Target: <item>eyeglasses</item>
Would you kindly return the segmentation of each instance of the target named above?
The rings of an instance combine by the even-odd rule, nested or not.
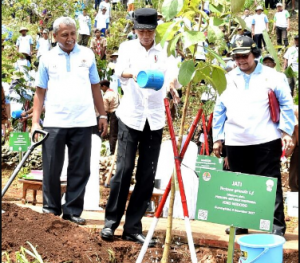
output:
[[[237,55],[235,54],[232,56],[233,60],[245,59],[249,59],[247,58],[249,57],[251,52],[247,54],[239,54]]]

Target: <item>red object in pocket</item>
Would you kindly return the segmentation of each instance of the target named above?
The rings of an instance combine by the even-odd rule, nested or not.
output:
[[[280,112],[279,103],[273,90],[269,90],[268,93],[269,103],[270,111],[270,115],[273,122],[275,123],[279,122],[280,114]]]

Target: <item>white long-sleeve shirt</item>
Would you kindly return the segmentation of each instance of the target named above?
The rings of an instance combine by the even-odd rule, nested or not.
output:
[[[173,56],[167,57],[166,51],[162,49],[160,45],[154,45],[147,51],[140,43],[139,39],[123,42],[120,46],[118,53],[119,54],[117,63],[115,69],[115,73],[120,79],[124,95],[116,112],[117,116],[129,127],[143,132],[143,130],[147,119],[151,130],[158,130],[164,127],[165,123],[165,111],[163,99],[165,98],[168,86],[173,79],[177,78],[179,70],[175,59]],[[158,70],[164,73],[164,83],[162,88],[157,91],[150,89],[140,88],[133,78],[125,78],[121,77],[122,74],[126,69],[131,71],[136,76],[141,70]],[[180,86],[177,81],[177,88]]]
[[[217,100],[214,110],[213,127],[213,141],[224,140],[226,145],[235,146],[255,145],[269,142],[281,138],[282,130],[290,135],[294,132],[295,118],[293,111],[293,102],[288,84],[285,77],[275,70],[258,63],[255,70],[249,75],[242,72],[238,67],[226,74],[227,84],[226,89]],[[279,123],[273,123],[270,116],[268,93],[269,89],[273,90],[278,100],[280,108],[280,118]]]

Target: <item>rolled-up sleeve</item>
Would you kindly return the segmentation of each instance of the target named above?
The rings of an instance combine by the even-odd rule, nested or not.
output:
[[[215,142],[219,140],[224,140],[225,137],[224,132],[224,127],[226,119],[227,119],[226,114],[226,108],[222,101],[220,97],[218,97],[218,98],[215,105],[213,115],[213,142]]]
[[[293,133],[296,122],[293,105],[293,99],[291,95],[289,86],[283,74],[281,74],[278,78],[277,85],[274,90],[277,99],[278,99],[280,110],[280,118],[279,122],[278,129],[285,132],[290,135],[294,134]]]
[[[36,75],[35,86],[38,87],[45,89],[49,88],[48,87],[49,76],[47,67],[46,67],[44,59],[46,58],[42,56],[39,62],[39,65],[38,70]]]

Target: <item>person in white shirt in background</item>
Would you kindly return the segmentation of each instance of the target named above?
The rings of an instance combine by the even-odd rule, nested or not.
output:
[[[108,29],[110,22],[110,21],[112,17],[111,10],[111,6],[109,0],[105,0],[101,2],[99,8],[100,10],[104,8],[105,7],[107,11],[106,10],[107,14],[106,25],[106,29]]]
[[[19,32],[21,33],[21,36],[18,37],[16,44],[17,50],[19,53],[23,53],[26,54],[26,58],[30,63],[31,65],[31,57],[33,50],[33,40],[31,36],[26,34],[29,32],[27,31],[29,30],[25,27],[21,27]]]
[[[288,11],[287,10],[283,10],[283,6],[281,3],[277,3],[276,6],[277,11],[274,16],[274,20],[272,33],[274,34],[276,28],[277,44],[281,46],[282,44],[282,39],[284,43],[285,48],[286,47],[289,45],[288,41],[287,32],[289,31],[290,27],[290,15]],[[279,51],[281,50],[280,48]]]
[[[291,66],[292,69],[294,73],[298,72],[299,58],[298,42],[299,36],[297,35],[295,36],[294,37],[294,41],[295,45],[292,45],[294,46],[288,48],[288,49],[284,55],[284,70]],[[288,78],[289,85],[290,85],[292,97],[294,94],[294,90],[297,79],[296,77],[290,77],[292,78]]]
[[[135,31],[134,27],[133,27],[131,32],[127,35],[127,39],[130,40],[138,39],[137,38],[137,33],[136,35]]]
[[[230,42],[232,46],[234,42],[234,41],[244,35],[244,31],[241,26],[238,26],[237,33],[237,34],[232,37],[231,41]]]
[[[108,16],[106,7],[103,7],[101,10],[99,7],[99,10],[95,18],[95,28],[99,29],[101,31],[101,35],[105,36],[106,28],[106,24],[107,16]]]
[[[110,193],[106,207],[105,220],[105,225],[101,232],[101,238],[108,240],[113,240],[114,236],[114,232],[119,225],[124,212],[129,191],[137,150],[139,150],[139,157],[136,175],[136,184],[131,196],[126,212],[126,217],[122,239],[139,243],[144,243],[145,237],[142,233],[142,224],[141,220],[145,213],[149,205],[154,186],[154,181],[162,138],[163,127],[165,126],[165,114],[164,99],[169,90],[177,104],[179,101],[178,94],[175,88],[179,87],[177,80],[179,70],[173,56],[167,57],[167,51],[155,43],[155,30],[157,26],[157,10],[150,8],[142,8],[135,11],[134,25],[139,39],[122,42],[118,51],[119,55],[115,70],[115,74],[119,77],[124,91],[124,95],[118,108],[116,114],[119,119],[118,126],[118,138],[117,169],[115,174],[110,183]],[[140,71],[152,69],[164,73],[164,82],[163,86],[160,90],[146,89],[140,88],[137,82],[137,76]],[[155,242],[151,239],[149,245],[153,246]]]
[[[158,25],[163,24],[164,23],[162,14],[158,12],[157,16],[158,20],[157,21]]]
[[[27,81],[31,80],[30,79],[29,73],[31,65],[29,61],[26,58],[26,54],[24,53],[20,53],[19,52],[17,61],[14,63],[14,67],[17,72],[16,72],[13,74],[18,75],[15,73],[20,73],[22,74],[18,76],[20,77],[18,78],[23,78]],[[20,76],[22,75],[23,73],[23,76]]]
[[[40,37],[37,43],[37,47],[36,47],[38,51],[37,54],[38,61],[43,54],[51,49],[51,44],[49,38],[48,40],[48,36],[49,32],[48,29],[44,29],[42,33],[42,37]]]
[[[244,11],[244,16],[243,14],[242,19],[245,21],[246,25],[246,29],[244,31],[244,35],[250,37],[252,37],[251,33],[252,27],[253,18],[251,14],[250,16],[250,11],[247,7]]]
[[[257,6],[255,10],[256,12],[257,13],[253,16],[252,27],[252,34],[254,42],[255,42],[259,49],[263,49],[262,48],[264,46],[265,49],[266,45],[263,36],[263,30],[269,31],[269,22],[267,17],[264,13],[263,15],[263,10],[262,6]],[[262,47],[262,42],[263,44],[263,46]]]
[[[79,21],[78,38],[78,44],[80,45],[87,46],[90,37],[91,31],[91,19],[87,14],[87,9],[83,9],[83,13],[78,16],[77,20]]]

